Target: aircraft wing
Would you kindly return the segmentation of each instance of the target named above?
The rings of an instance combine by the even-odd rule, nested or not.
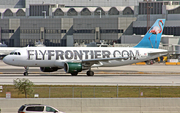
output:
[[[81,61],[84,66],[85,67],[89,67],[95,64],[99,65],[103,65],[101,63],[101,61],[104,62],[109,62],[111,60],[118,60],[127,59],[127,57],[116,57],[114,58],[104,58],[90,59],[86,59]]]
[[[88,62],[86,63],[91,62],[95,62],[104,61],[117,60],[127,59],[127,57],[116,57],[114,58],[104,58],[92,59],[88,59],[82,60],[82,63],[85,63]]]
[[[101,62],[99,61],[108,62],[111,60],[118,60],[127,59],[127,57],[116,57],[114,58],[102,58],[92,59],[78,60],[74,60],[69,62],[76,63],[81,63],[84,65],[82,66],[88,67],[92,66],[94,64],[98,64]],[[64,65],[64,63],[60,62],[55,62],[55,65],[58,67],[63,67]]]
[[[113,58],[104,58],[90,59],[80,60],[74,61],[72,62],[85,63],[93,63],[94,64],[99,62],[100,61],[107,61],[107,62],[111,60],[118,60],[127,59],[127,57],[115,57]]]

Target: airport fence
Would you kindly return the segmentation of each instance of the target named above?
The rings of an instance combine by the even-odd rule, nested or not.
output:
[[[118,86],[92,86],[72,87],[33,87],[34,91],[32,95],[28,96],[28,98],[34,98],[34,96],[36,96],[40,98],[135,98],[154,97],[180,97],[180,87],[156,87],[136,87],[120,86],[116,85]],[[6,87],[3,88],[2,92],[0,92],[0,98],[5,98],[8,91],[9,92],[11,93],[11,98],[24,98],[24,94],[19,93],[18,90],[11,86],[11,87],[6,86]]]

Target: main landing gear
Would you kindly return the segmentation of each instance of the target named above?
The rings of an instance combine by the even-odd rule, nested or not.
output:
[[[94,72],[90,70],[92,69],[91,68],[86,72],[87,76],[94,76]],[[70,74],[73,76],[77,76],[78,74],[78,72],[74,72]]]
[[[87,76],[94,76],[94,72],[92,71],[87,71],[86,75],[87,73]]]
[[[24,76],[28,76],[28,73],[29,67],[24,67],[25,69]]]
[[[86,72],[87,76],[94,76],[94,72],[90,70]],[[75,72],[70,74],[73,76],[77,76],[78,74],[78,72]]]
[[[87,74],[86,72],[87,76],[94,76],[94,72],[90,70],[92,69],[90,67],[88,72],[87,70]]]
[[[71,73],[72,76],[77,76],[78,72],[73,72],[75,73]]]

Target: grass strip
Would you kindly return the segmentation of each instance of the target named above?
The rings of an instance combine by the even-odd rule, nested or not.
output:
[[[34,98],[34,94],[39,94],[39,98],[138,98],[136,97],[142,98],[147,97],[145,98],[152,97],[176,97],[180,97],[180,86],[100,86],[78,85],[74,86],[70,85],[36,85],[34,86],[33,87],[34,91],[33,94],[28,96],[28,98]],[[22,98],[26,97],[17,90],[19,89],[15,89],[13,85],[3,85],[2,93],[1,91],[0,94],[0,98],[6,98],[6,92],[11,92],[11,98]]]

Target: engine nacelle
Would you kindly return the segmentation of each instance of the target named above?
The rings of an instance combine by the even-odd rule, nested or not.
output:
[[[64,64],[64,69],[66,73],[77,73],[82,71],[82,64],[81,63],[77,63],[67,62]]]
[[[43,72],[53,72],[58,70],[60,68],[56,67],[40,67],[40,70]]]

